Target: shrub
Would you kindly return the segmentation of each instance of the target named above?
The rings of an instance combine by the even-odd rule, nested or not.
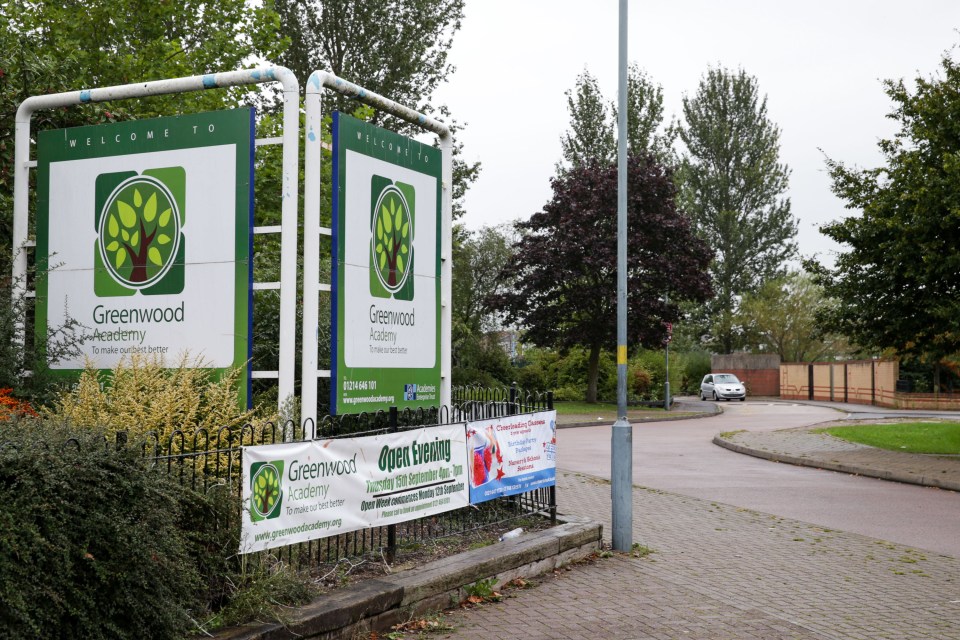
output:
[[[642,349],[634,356],[634,366],[645,371],[649,378],[649,384],[647,394],[640,399],[646,400],[663,399],[665,390],[666,372],[665,353],[661,350],[652,350]],[[670,373],[675,374],[673,365]]]
[[[517,362],[514,371],[514,378],[522,389],[557,390],[559,386],[556,379],[555,370],[559,356],[553,351],[525,345],[522,356]]]
[[[649,400],[652,389],[652,378],[649,372],[643,367],[638,365],[633,368],[632,387],[634,394],[641,400]]]
[[[215,380],[208,369],[201,368],[202,362],[183,355],[176,368],[166,368],[161,358],[137,356],[122,360],[107,374],[88,366],[72,389],[59,394],[52,408],[45,412],[45,417],[66,422],[77,427],[102,429],[109,433],[127,431],[133,440],[153,431],[162,439],[178,429],[190,433],[199,428],[214,430],[226,426],[237,426],[253,420],[257,412],[241,410],[239,400],[239,370],[234,370],[221,378]]]
[[[555,399],[582,401],[586,398],[589,354],[587,350],[580,347],[573,347],[562,352],[544,348],[526,347],[524,351],[524,359],[516,371],[516,378],[523,389],[551,390],[555,391]],[[598,400],[615,400],[617,379],[616,368],[613,353],[601,352],[598,374]]]
[[[504,386],[504,383],[486,371],[478,369],[457,367],[452,370],[452,378],[454,386],[477,386],[487,388],[498,388]]]
[[[556,391],[556,388],[546,384],[541,369],[525,362],[517,367],[514,371],[514,380],[522,389],[543,390],[552,390]]]
[[[477,385],[488,387],[497,387],[509,385],[512,381],[513,371],[510,359],[498,340],[498,334],[494,332],[483,334],[472,330],[462,322],[454,322],[453,332],[452,375],[454,386]]]
[[[109,451],[93,440],[80,443],[79,452],[71,446],[43,448],[23,442],[0,453],[0,497],[5,507],[0,513],[0,626],[8,637],[105,638],[180,638],[193,624],[190,619],[205,608],[207,598],[224,589],[227,561],[223,549],[235,549],[236,534],[231,532],[229,500],[198,494],[184,488],[162,472],[146,468],[133,452]]]
[[[598,369],[598,400],[616,402],[617,396],[617,368],[614,351],[601,351]],[[585,372],[584,377],[585,382],[587,378]]]
[[[586,385],[585,384],[578,386],[572,385],[560,387],[554,390],[554,401],[564,401],[583,402],[586,394]]]
[[[692,351],[685,354],[681,369],[682,373],[681,384],[681,388],[687,393],[697,395],[700,390],[700,383],[704,376],[711,372],[711,356],[707,352],[701,351]]]
[[[710,355],[702,351],[670,351],[670,373],[671,395],[688,394],[698,394],[701,378],[711,371]],[[643,349],[637,352],[631,360],[631,369],[644,371],[650,377],[646,393],[641,389],[635,377],[633,390],[640,400],[663,399],[666,376],[666,363],[664,351]]]

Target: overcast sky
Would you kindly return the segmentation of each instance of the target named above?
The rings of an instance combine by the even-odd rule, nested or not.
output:
[[[781,129],[781,159],[792,171],[789,194],[793,214],[799,221],[799,244],[802,255],[827,254],[837,248],[817,231],[817,226],[848,214],[830,191],[823,154],[848,164],[874,167],[881,161],[875,142],[894,133],[894,123],[884,116],[892,109],[880,80],[930,75],[936,73],[943,53],[960,43],[960,0],[810,0],[788,3],[754,0],[647,2],[632,0],[629,5],[629,61],[638,63],[663,89],[667,119],[681,115],[682,96],[693,94],[708,65],[741,68],[758,79],[761,92],[767,96],[768,115]],[[460,135],[467,160],[483,162],[482,173],[467,195],[465,224],[471,228],[528,218],[551,198],[549,182],[561,154],[560,137],[569,124],[564,92],[574,87],[577,75],[588,68],[609,100],[617,99],[618,0],[467,0],[463,25],[455,40],[449,57],[458,70],[437,93],[437,102],[447,104],[456,119],[469,125]]]

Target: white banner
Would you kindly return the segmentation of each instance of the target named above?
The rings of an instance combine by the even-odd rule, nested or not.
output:
[[[464,507],[469,503],[465,424],[454,424],[368,437],[244,447],[242,457],[243,476],[242,483],[243,512],[240,553],[248,553],[339,534],[373,526],[384,526]]]
[[[475,504],[503,496],[514,495],[555,484],[556,422],[556,411],[529,414],[470,422],[467,430],[470,461],[470,502]]]

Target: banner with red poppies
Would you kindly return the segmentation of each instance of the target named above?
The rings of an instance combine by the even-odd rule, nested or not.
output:
[[[470,479],[470,502],[474,504],[503,496],[515,495],[536,489],[555,485],[556,435],[556,411],[548,411],[529,414],[469,422],[467,426],[468,464]]]

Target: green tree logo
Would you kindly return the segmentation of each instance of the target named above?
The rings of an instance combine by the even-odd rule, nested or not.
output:
[[[403,300],[413,300],[414,223],[414,204],[415,192],[412,186],[374,175],[372,184],[371,241],[371,294],[380,297],[393,297]]]
[[[280,515],[283,495],[282,490],[282,477],[284,462],[280,461],[253,463],[251,467],[251,503],[250,516],[252,522],[276,518]]]
[[[135,173],[102,174],[97,181],[97,238],[95,250],[95,293],[100,296],[132,295],[139,291],[146,295],[177,293],[183,291],[183,197],[185,177],[183,168],[175,167]]]

